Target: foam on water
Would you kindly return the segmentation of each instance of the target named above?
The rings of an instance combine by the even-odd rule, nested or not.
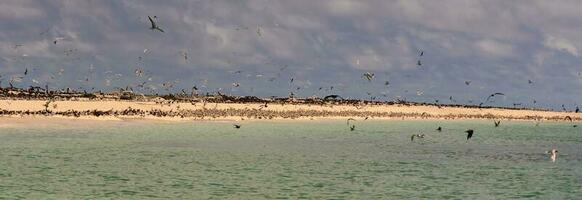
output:
[[[491,121],[355,121],[356,129],[352,133],[343,121],[305,122],[245,122],[241,129],[234,129],[230,123],[197,122],[176,124],[170,123],[117,123],[100,127],[92,126],[25,128],[6,127],[0,129],[0,198],[55,198],[59,199],[104,198],[138,199],[151,198],[187,199],[191,198],[280,199],[368,199],[381,198],[476,199],[536,198],[545,199],[579,198],[582,194],[582,130],[565,123],[546,123],[536,127],[532,122],[504,122],[496,129]],[[553,164],[545,152],[553,148],[560,150],[557,162]],[[475,129],[475,136],[467,142],[464,129]],[[410,135],[425,133],[425,138],[410,142]],[[443,127],[442,133],[434,130],[439,126]]]

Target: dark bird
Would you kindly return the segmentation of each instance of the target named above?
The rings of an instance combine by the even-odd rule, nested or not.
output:
[[[241,128],[241,125],[239,124],[233,124],[234,128],[239,129]]]
[[[436,130],[440,132],[442,131],[442,127],[439,126]]]
[[[496,92],[498,93],[494,93],[488,96],[486,100],[487,103],[490,99],[490,98],[500,95],[505,95],[502,93]]]
[[[354,131],[355,129],[355,125],[351,125],[350,127],[350,131]]]
[[[389,85],[389,81],[385,81],[384,85],[387,86]]]
[[[580,111],[578,106],[576,106],[575,113],[578,113]]]
[[[500,120],[498,121],[494,121],[495,128],[496,127],[498,127],[499,126],[501,121]]]
[[[565,120],[569,120],[571,122],[574,120],[569,116],[567,116],[563,119]]]
[[[411,136],[411,141],[413,141],[415,137],[422,138],[426,137],[425,136],[424,134],[414,134],[412,135]]]
[[[528,81],[529,84],[533,84],[533,81],[532,80],[528,80]]]
[[[150,20],[151,25],[150,29],[153,30],[157,30],[161,32],[164,32],[164,30],[159,27],[153,19],[149,16],[148,15],[149,22]],[[154,18],[157,18],[155,15]]]
[[[337,95],[329,95],[324,97],[324,101],[326,101],[330,99],[335,99],[333,100],[337,99],[338,99],[338,98],[343,100],[343,98],[341,96]]]
[[[420,56],[423,56],[424,55],[424,51],[421,51]]]
[[[25,77],[28,73],[28,69],[26,68],[24,73]]]
[[[418,66],[421,66],[422,65],[421,60],[418,60],[417,63]]]
[[[474,131],[475,130],[469,129],[465,131],[467,134],[467,139],[468,141],[471,137],[472,138]]]
[[[466,86],[467,85],[470,85],[471,81],[465,81]]]
[[[368,81],[372,81],[372,80],[374,77],[374,73],[367,72],[363,74],[362,77],[363,78],[367,79]]]

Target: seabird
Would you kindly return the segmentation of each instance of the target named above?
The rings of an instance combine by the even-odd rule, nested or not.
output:
[[[467,85],[470,85],[471,81],[465,81],[466,86]]]
[[[495,128],[496,126],[497,128],[500,124],[501,120],[497,121],[494,121]]]
[[[413,141],[415,137],[422,138],[426,137],[425,136],[424,134],[414,134],[412,135],[411,136],[411,141]]]
[[[159,27],[153,19],[149,16],[148,15],[149,22],[150,20],[151,25],[150,29],[153,30],[157,30],[161,32],[164,32],[164,30]],[[154,18],[157,18],[155,15]]]
[[[355,125],[351,125],[350,127],[350,131],[354,131],[355,129]]]
[[[371,81],[374,77],[374,73],[367,72],[363,74],[362,77],[368,80],[369,81]]]
[[[467,134],[467,139],[468,141],[471,137],[472,138],[474,131],[475,130],[469,129],[465,131]]]
[[[558,149],[557,151],[557,149],[553,149],[549,151],[546,151],[547,154],[550,154],[550,159],[553,161],[551,162],[555,162],[557,158]]]
[[[239,124],[233,124],[234,128],[239,129],[241,128],[241,125]]]
[[[489,102],[490,98],[500,95],[506,95],[503,93],[495,92],[497,93],[494,93],[488,96],[486,100],[486,102]]]
[[[442,127],[439,126],[436,130],[440,132],[442,131]]]

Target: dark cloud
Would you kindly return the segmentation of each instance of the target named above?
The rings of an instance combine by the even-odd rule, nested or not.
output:
[[[581,6],[567,1],[456,1],[417,1],[413,0],[393,1],[254,1],[101,1],[91,0],[71,1],[59,0],[43,1],[10,0],[0,2],[0,70],[5,87],[6,80],[27,68],[36,69],[18,85],[48,84],[58,87],[82,86],[86,88],[110,89],[148,81],[149,87],[164,93],[163,82],[176,83],[174,91],[196,85],[210,92],[220,90],[242,95],[287,95],[291,88],[302,87],[294,93],[302,96],[321,95],[333,93],[328,91],[318,92],[318,88],[336,86],[335,92],[351,97],[368,98],[367,92],[385,99],[404,98],[420,101],[446,100],[452,95],[462,104],[472,100],[476,105],[492,92],[505,92],[507,96],[496,101],[496,105],[510,105],[519,102],[529,106],[534,98],[541,105],[552,107],[563,104],[574,106],[582,95],[575,92],[582,84],[578,62],[582,41]],[[154,16],[166,33],[149,30],[148,16]],[[366,72],[376,73],[375,80],[369,82],[361,80],[361,74]],[[147,70],[149,77],[135,77],[135,69]],[[423,50],[422,66],[417,66],[418,55]],[[239,82],[241,87],[231,88],[233,82]],[[463,83],[467,80],[473,81],[468,87]],[[288,84],[291,77],[295,80],[294,85]],[[388,87],[383,84],[387,80],[391,81]]]

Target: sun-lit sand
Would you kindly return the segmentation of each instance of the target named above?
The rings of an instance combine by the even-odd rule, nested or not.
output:
[[[41,100],[0,100],[0,110],[3,110],[4,122],[6,117],[30,118],[32,120],[38,120],[44,118],[72,118],[102,120],[109,121],[134,119],[179,121],[186,120],[224,120],[273,119],[307,119],[311,120],[326,119],[364,118],[375,119],[493,119],[516,120],[566,120],[566,116],[570,116],[574,120],[582,120],[582,114],[578,113],[531,110],[520,110],[496,108],[468,108],[462,107],[407,105],[398,104],[390,105],[364,105],[360,106],[324,104],[277,104],[271,103],[265,108],[262,103],[172,103],[161,104],[153,102],[101,100],[71,101],[53,101],[46,105],[47,101]],[[106,112],[97,116],[93,113],[97,111]],[[44,112],[50,111],[50,114],[38,114]]]

